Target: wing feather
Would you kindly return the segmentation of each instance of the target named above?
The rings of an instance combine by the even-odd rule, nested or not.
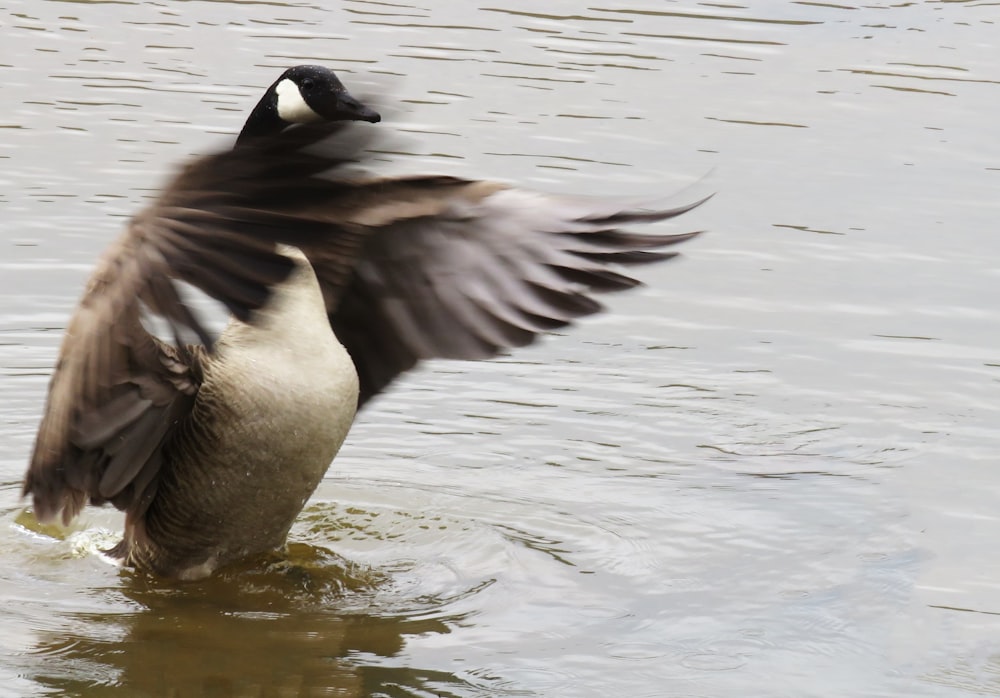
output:
[[[314,207],[335,197],[338,184],[313,176],[343,162],[353,151],[349,148],[340,153],[304,152],[326,138],[349,128],[341,123],[291,129],[282,135],[194,160],[165,187],[156,201],[132,219],[123,234],[101,257],[66,330],[23,491],[32,495],[36,514],[42,520],[61,516],[66,523],[88,502],[110,502],[134,516],[140,515],[155,492],[161,469],[169,462],[162,453],[180,423],[189,415],[201,383],[202,365],[213,348],[214,338],[177,290],[180,282],[193,285],[223,304],[234,316],[248,321],[269,299],[272,287],[289,276],[294,264],[278,250],[276,243],[295,243],[338,233],[330,222],[299,214],[296,207]],[[169,324],[174,340],[171,345],[150,334],[143,324],[144,315],[158,316]],[[200,345],[187,345],[192,336]]]
[[[677,217],[703,203],[704,199],[673,206],[649,205],[644,201],[556,197],[513,189],[496,183],[467,181],[450,176],[345,182],[335,198],[317,207],[310,215],[335,220],[345,233],[304,248],[323,285],[332,326],[360,371],[362,404],[419,361],[434,358],[482,359],[532,342],[538,335],[602,310],[593,294],[628,289],[641,283],[619,267],[663,261],[677,254],[669,248],[698,234],[639,234],[621,226],[651,223]],[[349,248],[357,261],[351,267],[331,264]],[[342,254],[332,255],[324,246],[336,240]]]

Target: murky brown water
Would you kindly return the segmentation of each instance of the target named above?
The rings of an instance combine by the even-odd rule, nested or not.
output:
[[[938,696],[1000,694],[1000,471],[997,466],[1000,416],[1000,145],[995,124],[1000,105],[1000,10],[988,2],[728,4],[634,0],[624,3],[345,2],[341,4],[0,2],[0,467],[0,695],[259,696]],[[435,364],[409,377],[367,411],[291,535],[293,568],[256,563],[198,584],[168,585],[113,568],[91,552],[122,525],[115,511],[89,511],[70,535],[44,536],[28,523],[17,495],[61,330],[96,254],[179,159],[226,143],[280,67],[315,61],[337,69],[352,90],[387,92],[397,103],[382,126],[401,132],[399,151],[381,155],[385,172],[438,172],[507,179],[538,189],[584,193],[671,192],[709,173],[716,200],[683,222],[713,231],[686,247],[683,260],[643,272],[649,288],[608,300],[613,313],[495,363]]]

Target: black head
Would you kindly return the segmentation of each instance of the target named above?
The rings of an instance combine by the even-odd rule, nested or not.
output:
[[[375,123],[380,121],[380,115],[359,102],[349,94],[341,82],[331,70],[316,65],[302,65],[286,70],[269,90],[274,92],[279,117],[288,123],[303,123],[324,120],[359,120]]]
[[[238,144],[247,139],[276,133],[293,124],[326,121],[360,120],[375,123],[381,120],[380,115],[351,96],[332,70],[317,65],[301,65],[286,70],[268,89],[249,117],[237,141]]]

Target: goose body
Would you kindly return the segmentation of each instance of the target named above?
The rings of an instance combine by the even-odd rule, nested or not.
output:
[[[39,519],[72,519],[84,505],[109,502],[126,512],[125,537],[111,552],[125,563],[167,577],[195,580],[247,555],[278,548],[346,437],[357,409],[419,360],[433,358],[484,359],[600,309],[590,293],[628,288],[638,283],[610,267],[664,260],[675,253],[661,250],[692,235],[634,235],[621,226],[676,217],[700,203],[650,211],[631,202],[551,197],[492,183],[437,176],[388,179],[333,177],[344,162],[357,159],[370,134],[346,121],[379,121],[379,115],[350,96],[330,70],[298,65],[272,84],[250,115],[234,149],[195,159],[168,185],[154,204],[137,215],[99,262],[66,332],[24,486]],[[177,292],[180,281],[195,286],[228,307],[233,318],[216,340]],[[144,322],[154,316],[167,321],[170,342],[150,334]]]
[[[256,312],[253,323],[231,320],[216,344],[214,352],[201,357],[202,380],[194,406],[168,453],[171,467],[163,472],[157,493],[144,517],[129,528],[117,553],[129,562],[165,576],[189,579],[204,577],[226,563],[282,546],[296,515],[301,511],[345,439],[357,411],[358,379],[352,360],[331,331],[317,277],[301,253],[289,248],[285,253],[297,262],[288,280],[276,286],[268,303]]]

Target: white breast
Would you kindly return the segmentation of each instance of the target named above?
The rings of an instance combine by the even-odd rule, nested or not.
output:
[[[251,323],[232,322],[220,338],[218,350],[218,367],[233,384],[227,387],[227,395],[256,404],[277,429],[295,426],[295,431],[303,435],[315,432],[338,435],[338,446],[353,420],[358,394],[358,377],[352,360],[331,329],[318,280],[307,260],[298,250],[283,247],[282,252],[296,260],[297,267],[288,280],[276,287],[268,304],[255,313]]]

